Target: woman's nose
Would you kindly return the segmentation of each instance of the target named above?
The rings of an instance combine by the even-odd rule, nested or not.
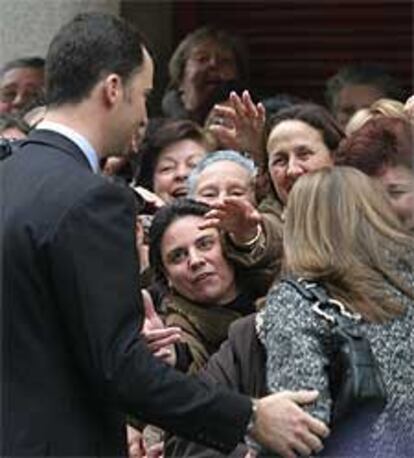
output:
[[[179,164],[181,165],[178,165],[175,171],[175,177],[176,179],[185,180],[188,178],[190,171],[189,167],[183,164]]]
[[[294,159],[289,160],[289,161],[287,169],[286,174],[291,177],[295,177],[299,176],[303,174],[304,170],[300,162],[295,159]]]
[[[189,250],[188,260],[191,269],[196,269],[204,263],[204,259],[203,257],[198,250],[194,248]]]

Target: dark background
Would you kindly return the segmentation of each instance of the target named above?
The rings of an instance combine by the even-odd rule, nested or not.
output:
[[[187,33],[204,24],[215,24],[241,35],[248,46],[251,65],[251,87],[259,97],[282,92],[290,93],[319,102],[324,102],[323,94],[325,80],[336,72],[339,67],[348,63],[373,62],[382,64],[398,79],[407,91],[412,92],[413,12],[413,2],[409,0],[290,0],[216,1],[170,1],[148,2],[148,6],[161,12],[168,10],[168,16],[158,14],[164,22],[151,33],[164,35],[165,41],[159,41],[156,53],[158,57],[158,70],[156,98],[159,98],[168,80],[167,71],[168,59],[176,45]],[[121,14],[133,21],[142,10],[143,2],[126,1],[122,7]]]

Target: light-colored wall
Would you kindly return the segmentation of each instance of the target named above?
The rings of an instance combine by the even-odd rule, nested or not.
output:
[[[60,27],[78,13],[90,11],[101,11],[119,14],[120,8],[120,0],[0,0],[0,66],[9,60],[19,57],[37,55],[44,57],[51,39]]]
[[[0,0],[0,68],[5,62],[18,57],[38,55],[45,58],[50,41],[60,27],[78,13],[90,11],[102,11],[120,15],[140,29],[148,40],[155,56],[156,66],[154,93],[150,106],[152,115],[159,114],[161,97],[168,80],[167,68],[169,58],[173,50],[172,35],[173,37],[172,8],[172,0]]]

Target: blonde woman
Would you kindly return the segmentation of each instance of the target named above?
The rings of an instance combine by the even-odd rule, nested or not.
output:
[[[350,119],[345,128],[345,132],[348,136],[363,126],[369,120],[382,116],[401,119],[405,121],[409,120],[408,114],[405,110],[402,102],[393,99],[381,98],[373,103],[372,105],[367,108],[363,108],[357,111]]]
[[[385,408],[367,434],[362,436],[359,430],[351,430],[351,442],[335,444],[335,454],[343,452],[346,456],[397,457],[414,456],[414,394],[412,389],[414,372],[414,239],[403,230],[383,194],[370,178],[355,169],[344,167],[317,170],[300,178],[289,195],[284,232],[284,260],[286,273],[321,283],[330,297],[342,301],[348,311],[361,314],[360,329],[369,341],[380,370],[388,394]],[[304,299],[294,287],[282,282],[274,286],[268,295],[266,308],[259,315],[257,321],[258,332],[267,352],[267,387],[272,393],[284,389],[304,389],[312,386],[320,392],[320,396],[309,411],[329,424],[331,417],[333,401],[331,397],[327,371],[330,348],[330,331],[327,322],[312,310],[310,301]],[[335,425],[331,425],[333,438],[335,433]]]

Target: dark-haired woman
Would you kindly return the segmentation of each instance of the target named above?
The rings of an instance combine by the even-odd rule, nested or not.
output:
[[[237,271],[234,265],[224,256],[221,236],[216,228],[202,228],[205,215],[211,209],[205,204],[187,199],[180,199],[160,209],[155,216],[150,231],[150,261],[157,281],[166,287],[167,293],[162,304],[167,325],[182,328],[185,346],[178,346],[177,367],[183,370],[193,372],[200,369],[226,338],[229,325],[236,319],[255,311],[254,299],[259,286],[248,272]],[[247,289],[241,286],[248,285]]]

